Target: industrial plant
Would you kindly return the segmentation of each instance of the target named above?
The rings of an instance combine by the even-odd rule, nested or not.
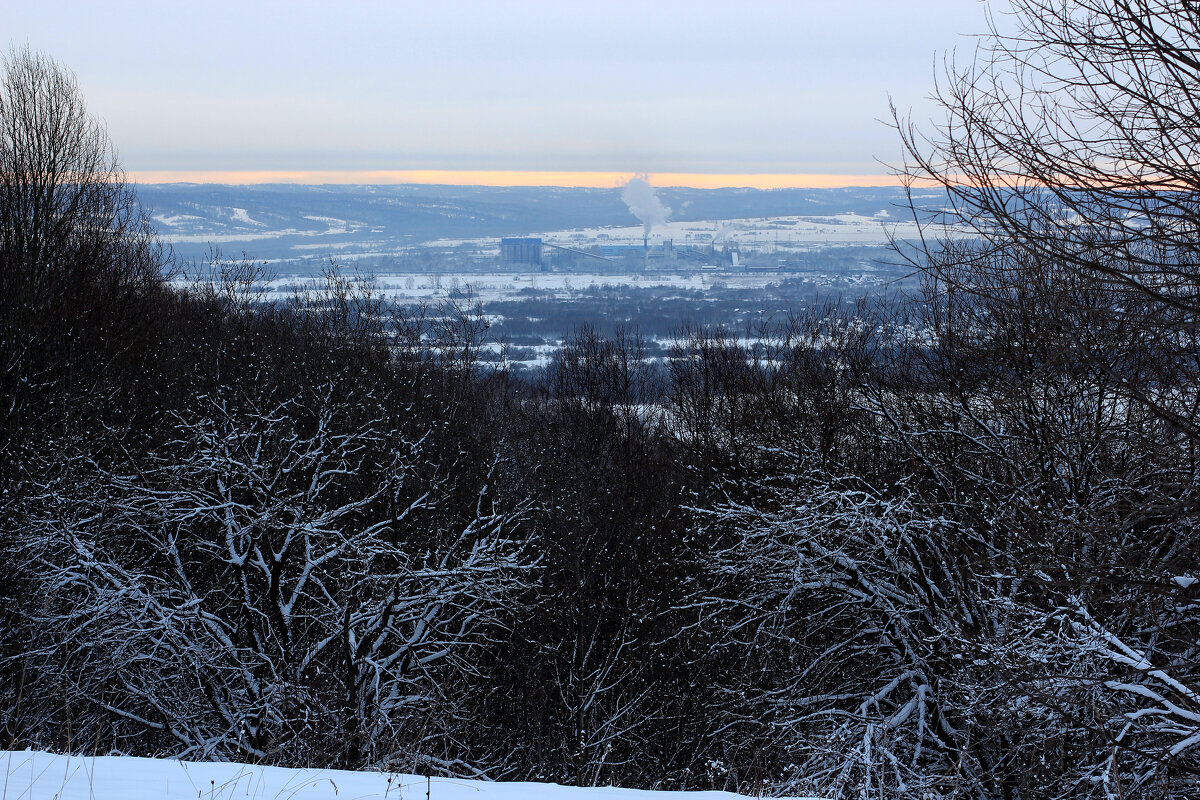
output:
[[[580,243],[575,248],[537,237],[507,237],[499,240],[500,266],[506,269],[521,269],[538,268],[544,271],[560,270],[576,268],[603,269],[604,265],[624,271],[682,270],[732,268],[742,267],[739,250],[729,246],[718,248],[711,241],[692,243],[677,247],[672,239],[665,238],[653,243],[647,236],[639,243],[612,242],[607,235],[601,234],[603,239],[594,243]]]

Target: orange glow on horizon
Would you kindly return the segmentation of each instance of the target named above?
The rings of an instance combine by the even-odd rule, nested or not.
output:
[[[637,172],[425,170],[209,171],[149,170],[128,172],[129,177],[139,183],[195,183],[243,185],[276,183],[287,184],[350,184],[373,185],[398,184],[434,184],[468,186],[546,186],[592,188],[614,188],[622,186]],[[650,181],[657,187],[685,187],[707,189],[739,187],[761,189],[803,188],[890,187],[902,185],[899,176],[883,174],[861,175],[803,173],[663,173],[650,173]]]

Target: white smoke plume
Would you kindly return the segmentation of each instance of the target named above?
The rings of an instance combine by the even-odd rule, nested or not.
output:
[[[664,205],[657,196],[646,175],[640,175],[630,179],[622,189],[621,196],[631,212],[635,216],[643,223],[644,236],[648,237],[654,225],[665,225],[672,210]]]

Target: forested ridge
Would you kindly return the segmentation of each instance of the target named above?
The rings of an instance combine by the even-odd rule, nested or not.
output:
[[[922,247],[896,249],[923,276],[919,292],[805,310],[747,342],[741,332],[682,326],[668,359],[648,361],[636,331],[575,331],[541,374],[518,376],[477,360],[488,326],[471,308],[397,309],[354,273],[330,267],[323,289],[263,303],[261,262],[216,259],[206,280],[181,289],[98,125],[63,66],[26,49],[8,54],[0,96],[0,747],[457,774],[503,779],[866,798],[1176,798],[1200,796],[1200,543],[1197,494],[1200,344],[1199,18],[1189,3],[1017,2],[1018,34],[986,38],[983,55],[939,84],[947,123],[924,133],[897,117],[914,185],[939,187],[946,203],[912,210],[928,235]]]

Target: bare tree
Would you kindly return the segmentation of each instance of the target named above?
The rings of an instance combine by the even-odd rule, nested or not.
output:
[[[726,529],[727,545],[711,556],[715,585],[707,602],[713,624],[725,628],[768,679],[757,691],[755,711],[794,762],[786,774],[770,776],[779,789],[832,792],[837,796],[914,796],[949,791],[956,781],[968,796],[984,796],[998,749],[993,741],[971,741],[980,731],[963,699],[960,681],[978,655],[965,631],[989,623],[983,597],[972,591],[970,566],[954,551],[956,538],[949,521],[921,515],[907,491],[890,498],[813,476],[763,484],[761,494],[775,498],[773,504],[725,504],[702,513],[707,525]]]
[[[1194,4],[1172,0],[1019,0],[1012,4],[1011,17],[994,26],[973,60],[964,67],[952,62],[935,96],[946,115],[943,123],[928,133],[897,115],[897,122],[909,159],[901,172],[914,185],[943,188],[948,205],[935,200],[917,214],[933,239],[922,252],[928,266],[973,264],[979,269],[938,274],[969,293],[975,273],[1020,281],[1021,264],[1048,263],[1112,290],[1121,300],[1102,310],[1110,318],[1135,322],[1144,334],[1107,354],[1106,361],[1118,379],[1152,347],[1161,373],[1154,381],[1123,381],[1124,391],[1194,438],[1200,436],[1194,392],[1179,395],[1174,386],[1194,386],[1200,374],[1200,350],[1195,339],[1200,308],[1200,17]],[[947,238],[972,239],[974,247],[939,249]]]
[[[25,553],[39,562],[44,600],[38,615],[48,634],[31,657],[66,688],[81,730],[92,728],[121,748],[153,746],[200,758],[297,758],[306,753],[349,766],[403,761],[429,723],[418,716],[454,718],[454,707],[441,693],[455,673],[470,669],[469,650],[485,642],[487,629],[504,618],[504,598],[529,570],[511,531],[521,512],[495,509],[483,486],[461,530],[428,529],[428,513],[445,500],[437,480],[426,480],[422,444],[390,430],[381,419],[347,426],[347,411],[328,395],[308,409],[299,396],[241,410],[224,396],[212,396],[199,410],[176,416],[176,436],[131,473],[98,469],[71,494],[50,490],[41,499]]]
[[[102,125],[88,113],[73,76],[55,61],[25,48],[13,48],[0,65],[0,480],[5,486],[0,505],[5,522],[0,531],[0,652],[19,651],[22,632],[18,610],[30,602],[25,577],[16,570],[23,533],[24,501],[32,484],[61,466],[61,456],[88,435],[102,439],[100,420],[121,415],[141,395],[135,371],[122,368],[143,363],[153,345],[154,301],[165,260],[133,192],[124,179]],[[6,699],[23,697],[24,670],[15,665],[12,676],[0,666],[0,693],[5,696],[0,727],[7,736],[18,736],[17,712]]]
[[[16,415],[24,405],[21,387],[38,386],[52,379],[53,359],[66,357],[58,332],[69,331],[91,313],[113,315],[121,309],[118,300],[131,289],[143,290],[159,278],[164,260],[132,187],[126,182],[103,126],[88,112],[73,76],[53,60],[24,48],[9,51],[0,76],[0,335],[3,346],[3,388],[16,402],[5,404],[5,415]]]
[[[116,154],[101,124],[89,114],[73,76],[53,60],[25,48],[9,51],[0,85],[0,216],[0,250],[9,265],[18,264],[49,279],[57,272],[79,278],[77,270],[98,269],[101,265],[92,261],[72,264],[86,247],[98,253],[105,248],[105,240],[119,239],[124,234],[143,231],[139,206],[116,161]]]
[[[1102,796],[1154,796],[1193,787],[1200,754],[1196,616],[1191,565],[1196,564],[1200,362],[1200,18],[1195,4],[1170,0],[1015,0],[1008,19],[998,19],[969,64],[950,64],[936,94],[946,118],[929,132],[898,116],[914,213],[927,235],[912,262],[925,271],[927,311],[911,358],[900,370],[925,385],[879,395],[875,404],[960,521],[979,532],[995,552],[1012,554],[1012,598],[1026,624],[1007,645],[1004,675],[1017,696],[1031,698],[1075,744],[1080,789]]]

